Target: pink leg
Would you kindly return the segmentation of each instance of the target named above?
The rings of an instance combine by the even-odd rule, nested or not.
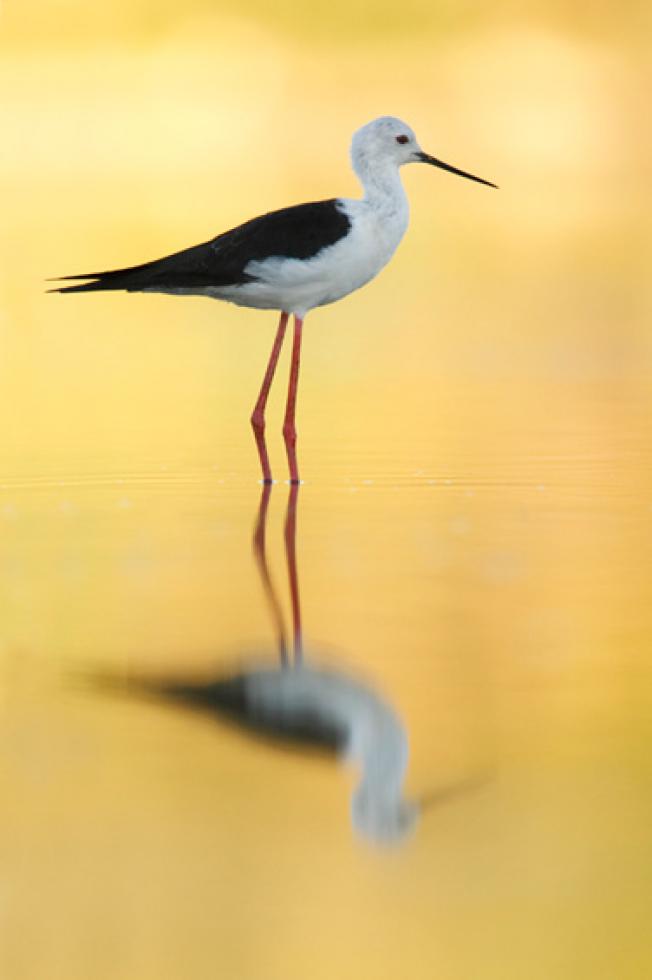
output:
[[[281,315],[277,332],[259,395],[251,417],[251,424],[253,429],[262,470],[264,483],[272,483],[272,477],[264,434],[265,430],[265,409],[269,392],[271,386],[282,345],[289,316],[284,311]]]
[[[290,483],[295,484],[300,483],[296,455],[296,439],[295,414],[300,358],[301,343],[303,320],[295,314],[294,323],[294,333],[290,376],[286,409],[283,430],[290,472]]]
[[[302,644],[302,632],[298,574],[296,556],[296,537],[297,503],[299,488],[298,482],[292,482],[288,499],[285,526],[285,541],[287,560],[292,612],[294,657],[296,663],[300,663],[303,655]]]

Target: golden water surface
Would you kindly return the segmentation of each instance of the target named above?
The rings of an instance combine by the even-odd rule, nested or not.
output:
[[[0,973],[5,980],[370,979],[377,980],[647,980],[652,974],[651,640],[652,636],[652,332],[650,328],[650,139],[636,106],[650,79],[642,40],[643,8],[595,9],[593,23],[552,4],[523,17],[516,5],[483,5],[474,13],[417,3],[292,8],[253,3],[245,20],[235,4],[58,2],[0,5],[0,409],[0,783]],[[190,297],[44,294],[45,277],[132,264],[202,241],[256,213],[303,200],[358,193],[346,159],[352,129],[383,112],[406,117],[427,151],[501,185],[499,193],[421,166],[403,172],[413,211],[409,233],[392,263],[372,286],[307,318],[298,409],[300,463],[297,552],[306,648],[384,691],[410,733],[409,794],[434,801],[401,846],[379,848],[357,837],[348,817],[353,774],[327,757],[282,749],[169,704],[119,696],[91,683],[94,675],[203,676],[225,670],[247,652],[275,661],[274,629],[250,548],[262,488],[248,419],[271,345],[275,316]],[[270,567],[288,613],[283,528],[287,491],[281,428],[288,351],[269,405],[269,445],[275,476],[266,537]]]

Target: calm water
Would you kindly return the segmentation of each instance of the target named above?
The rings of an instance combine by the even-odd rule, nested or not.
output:
[[[476,440],[475,407],[466,407],[440,447],[415,425],[387,450],[379,432],[371,452],[335,439],[322,462],[309,444],[310,422],[302,425],[304,482],[298,494],[296,548],[306,653],[382,691],[404,722],[411,742],[407,792],[431,800],[411,838],[389,850],[361,840],[349,823],[353,773],[324,756],[279,748],[170,703],[109,692],[88,682],[94,674],[209,677],[231,668],[249,654],[276,663],[276,633],[251,549],[261,492],[245,417],[218,451],[219,463],[183,465],[162,458],[119,470],[109,458],[83,469],[5,476],[1,492],[3,628],[3,898],[7,976],[141,977],[230,975],[350,976],[353,961],[368,976],[413,976],[644,977],[648,952],[643,926],[650,898],[649,643],[651,626],[649,448],[630,388],[609,399],[587,391],[579,401],[585,422],[559,416],[559,392],[539,384],[529,394],[550,407],[535,433],[517,411],[488,444]],[[267,560],[288,624],[291,620],[283,529],[289,487],[280,482],[272,489],[267,524]],[[272,454],[279,471],[284,461],[278,444]]]

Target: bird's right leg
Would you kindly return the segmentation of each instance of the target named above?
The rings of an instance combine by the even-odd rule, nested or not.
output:
[[[297,436],[295,422],[295,416],[302,334],[303,319],[295,314],[294,321],[294,336],[291,360],[291,366],[285,417],[284,421],[283,430],[290,472],[290,484],[300,484],[296,453],[296,442]]]
[[[273,346],[259,395],[251,417],[251,424],[253,429],[262,470],[264,483],[272,483],[272,478],[265,438],[265,409],[269,392],[282,346],[289,316],[288,313],[282,312]]]

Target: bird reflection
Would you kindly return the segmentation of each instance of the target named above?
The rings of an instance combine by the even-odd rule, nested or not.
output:
[[[403,785],[408,759],[408,742],[405,728],[393,708],[372,687],[340,666],[319,664],[303,654],[300,595],[296,551],[297,512],[299,485],[290,485],[285,518],[284,537],[292,622],[290,631],[286,628],[281,601],[268,565],[266,544],[267,521],[272,485],[263,485],[253,536],[253,552],[276,633],[278,660],[273,662],[259,658],[242,659],[232,671],[208,680],[130,678],[129,687],[141,693],[162,697],[227,720],[253,733],[299,747],[328,749],[359,770],[360,778],[351,798],[351,820],[360,835],[377,842],[395,842],[404,838],[416,823],[418,807],[403,797]]]

